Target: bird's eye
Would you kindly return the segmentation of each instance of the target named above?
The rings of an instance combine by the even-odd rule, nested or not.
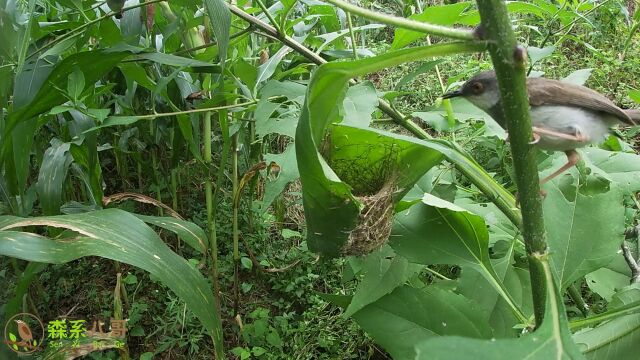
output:
[[[476,94],[481,94],[484,89],[482,83],[478,82],[474,83],[473,83],[471,87],[473,92]]]

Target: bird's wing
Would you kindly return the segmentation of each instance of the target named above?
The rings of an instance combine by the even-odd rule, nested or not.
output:
[[[582,107],[596,111],[604,112],[613,115],[621,121],[630,125],[635,125],[630,116],[603,95],[593,90],[586,87],[543,78],[527,78],[527,84],[530,104],[536,106],[545,104],[566,105]]]

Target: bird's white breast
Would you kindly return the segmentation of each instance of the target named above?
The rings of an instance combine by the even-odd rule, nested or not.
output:
[[[561,151],[573,149],[585,146],[589,144],[602,142],[610,131],[610,127],[614,125],[618,122],[615,117],[581,108],[556,105],[545,105],[541,106],[531,106],[530,113],[533,126],[560,133],[571,135],[581,134],[587,141],[580,141],[567,139],[546,134],[540,134],[540,138],[537,146],[542,149],[549,150]]]

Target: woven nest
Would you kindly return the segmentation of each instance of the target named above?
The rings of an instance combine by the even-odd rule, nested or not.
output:
[[[395,182],[385,184],[379,192],[373,195],[363,196],[356,197],[363,205],[357,220],[357,225],[351,232],[343,249],[344,255],[365,255],[379,248],[386,243],[390,234],[393,222],[394,205],[393,196],[396,190]]]

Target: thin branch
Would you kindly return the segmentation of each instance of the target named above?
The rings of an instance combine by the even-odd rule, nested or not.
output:
[[[640,265],[633,257],[627,245],[623,243],[621,246],[624,258],[631,271],[631,278],[630,283],[632,284],[640,282]]]
[[[371,20],[385,24],[414,31],[460,40],[476,40],[473,30],[458,29],[411,20],[390,15],[376,12],[356,6],[341,0],[323,0],[342,9],[347,12],[358,15]]]
[[[265,5],[262,0],[255,0],[258,4],[259,6],[262,10],[265,15],[269,20],[278,33],[283,34],[285,34],[284,33],[269,11],[267,7]]]
[[[141,120],[146,119],[154,119],[160,117],[164,117],[181,115],[185,114],[198,113],[236,108],[253,105],[257,103],[257,101],[250,101],[248,102],[235,104],[216,107],[208,108],[204,108],[181,111],[164,113],[158,113],[142,115],[135,115],[129,116],[125,115],[121,116],[113,116],[109,118],[115,118],[119,117],[124,118],[133,118]]]

